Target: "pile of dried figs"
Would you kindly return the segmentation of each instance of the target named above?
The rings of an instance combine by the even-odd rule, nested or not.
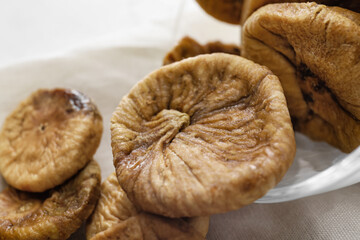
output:
[[[21,103],[5,120],[0,136],[0,172],[10,186],[0,193],[0,239],[66,239],[81,226],[93,211],[100,194],[101,173],[99,165],[93,160],[93,156],[99,145],[103,129],[101,116],[93,102],[86,96],[78,91],[66,89],[59,89],[47,90],[43,89],[35,92]]]
[[[206,12],[223,21],[242,25],[242,46],[213,42],[202,45],[187,36],[164,57],[164,66],[151,73],[138,83],[121,100],[111,117],[111,143],[115,171],[100,185],[100,168],[92,158],[99,144],[102,132],[102,119],[96,107],[88,97],[74,90],[60,89],[37,91],[19,105],[6,120],[0,135],[0,172],[10,186],[0,194],[0,239],[66,239],[91,215],[86,224],[86,239],[204,239],[208,230],[210,215],[237,209],[261,197],[281,180],[292,163],[296,150],[294,130],[300,131],[315,140],[324,141],[345,152],[351,152],[360,145],[360,18],[358,1],[321,0],[310,3],[284,3],[280,0],[207,1],[197,0]]]
[[[118,183],[138,212],[172,218],[194,218],[237,209],[258,199],[279,182],[291,165],[296,149],[293,130],[302,132],[313,140],[324,141],[348,153],[360,145],[360,24],[360,4],[356,1],[321,1],[309,3],[283,3],[279,0],[257,1],[207,1],[197,0],[208,13],[221,20],[242,25],[242,46],[213,42],[202,45],[188,37],[183,38],[164,58],[164,66],[150,74],[132,88],[128,95],[122,98],[111,119],[112,148]],[[148,237],[144,220],[137,219],[135,224],[142,231],[144,239],[162,239],[152,227],[155,238]],[[112,236],[119,223],[96,228],[98,233]],[[204,239],[200,235],[178,239]],[[176,239],[172,236],[164,239]]]
[[[242,31],[241,56],[267,67],[279,78],[286,98],[294,129],[303,133],[314,140],[326,142],[346,153],[353,151],[360,143],[360,46],[360,1],[350,0],[341,1],[333,0],[317,0],[313,2],[298,0],[242,0],[226,0],[212,1],[196,0],[204,10],[216,18],[226,22],[242,25]],[[175,52],[182,48],[186,48],[188,53],[190,47],[180,42]]]

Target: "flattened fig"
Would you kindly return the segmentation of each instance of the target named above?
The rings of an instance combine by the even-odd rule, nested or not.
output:
[[[209,221],[209,217],[202,217],[178,219],[172,219],[136,210],[131,201],[128,199],[126,194],[120,186],[114,172],[102,183],[101,190],[101,196],[91,218],[87,225],[86,231],[87,239],[95,240],[110,239],[139,239],[144,240],[155,239],[182,239],[186,240],[197,239],[204,239],[208,230]]]
[[[344,9],[336,7],[328,7],[314,3],[286,3],[282,4],[272,4],[261,8],[252,15],[246,22],[243,29],[243,56],[268,67],[278,76],[282,84],[295,129],[315,140],[325,141],[345,152],[350,152],[360,145],[360,63],[359,59],[360,53],[360,14]]]
[[[43,193],[35,193],[23,192],[10,187],[0,193],[0,239],[25,240],[60,239],[66,239],[81,226],[81,225],[90,215],[95,207],[96,202],[100,195],[100,181],[101,183],[100,169],[97,163],[93,160],[88,163],[86,167],[62,185]]]
[[[102,118],[97,108],[91,100],[80,92],[74,90],[62,89],[45,90],[43,89],[35,92],[28,98],[22,102],[7,118],[4,123],[0,136],[0,172],[11,186],[20,190],[34,192],[41,192],[52,188],[62,183],[76,173],[79,169],[83,168],[95,152],[100,142],[102,131]]]
[[[189,37],[183,37],[180,41],[174,48],[167,53],[163,60],[163,65],[165,65],[182,60],[186,58],[192,57],[203,54],[207,54],[219,52],[232,54],[236,55],[240,55],[241,51],[240,46],[233,44],[225,44],[219,41],[212,42],[202,45],[197,42],[193,39]]]
[[[145,211],[170,217],[207,216],[211,214],[233,210],[250,203],[262,196],[280,180],[292,162],[295,152],[294,134],[282,89],[278,78],[268,69],[238,56],[220,53],[202,55],[165,66],[153,72],[133,87],[129,94],[123,98],[113,114],[111,121],[112,147],[116,171],[119,182],[134,205]]]

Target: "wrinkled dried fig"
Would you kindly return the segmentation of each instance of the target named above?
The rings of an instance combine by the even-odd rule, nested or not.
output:
[[[302,2],[310,2],[307,0],[244,0],[243,6],[241,14],[241,22],[240,20],[241,25],[243,25],[247,18],[255,11],[261,7],[267,4],[278,3]],[[360,1],[358,0],[315,0],[314,2],[320,3],[323,4],[330,6],[338,6],[352,10],[358,12],[360,11]]]
[[[245,0],[196,0],[198,3],[204,10],[206,12],[210,15],[219,20],[222,21],[232,24],[239,24],[240,22],[242,8],[243,2]]]
[[[52,90],[38,90],[20,104],[7,118],[4,123],[0,136],[0,171],[6,180],[11,186],[24,191],[41,192],[54,187],[62,183],[76,173],[79,169],[83,168],[95,152],[100,142],[102,131],[102,118],[96,107],[89,98],[77,91],[64,89],[56,89]]]
[[[112,145],[116,173],[120,184],[134,204],[145,211],[171,217],[206,216],[215,213],[233,210],[250,203],[262,196],[280,180],[292,162],[295,151],[294,134],[279,79],[266,68],[238,56],[220,53],[208,55],[202,55],[165,66],[153,72],[135,86],[128,95],[123,98],[113,114],[111,121]]]
[[[115,174],[113,172],[101,186],[101,196],[93,214],[88,223],[86,233],[88,239],[96,240],[107,239],[141,239],[145,240],[154,239],[182,239],[186,240],[195,239],[204,239],[208,229],[209,221],[209,217],[202,217],[178,219],[171,219],[139,211],[137,211],[120,186]]]
[[[100,173],[100,169],[97,163],[93,160],[88,163],[86,167],[77,174],[62,185],[43,193],[33,193],[23,192],[10,187],[4,190],[0,195],[0,239],[24,240],[61,239],[66,239],[89,217],[95,206],[96,202],[100,195],[100,184],[101,180]]]
[[[202,45],[197,42],[193,39],[189,37],[183,37],[180,41],[174,48],[167,53],[163,60],[163,65],[165,65],[182,60],[186,58],[193,57],[199,55],[219,52],[232,54],[236,55],[240,55],[241,52],[240,47],[234,44],[225,44],[219,41],[212,42]]]
[[[306,134],[313,139],[325,141],[345,152],[350,152],[360,144],[360,48],[360,14],[336,7],[329,7],[312,3],[274,4],[265,6],[253,14],[245,23],[243,33],[243,56],[268,67],[279,77],[285,93],[295,129]]]

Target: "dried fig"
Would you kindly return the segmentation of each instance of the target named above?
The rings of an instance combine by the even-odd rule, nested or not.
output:
[[[116,171],[119,182],[133,204],[145,211],[171,217],[207,216],[214,213],[229,211],[250,203],[262,196],[280,180],[292,162],[295,151],[294,134],[285,100],[279,80],[266,68],[238,56],[220,53],[201,55],[165,66],[153,72],[133,87],[129,94],[122,98],[111,119],[112,147]]]
[[[204,10],[206,12],[210,15],[219,20],[222,21],[232,24],[239,24],[240,22],[242,8],[243,2],[245,0],[196,0],[198,3]]]
[[[89,98],[77,91],[64,89],[56,89],[52,90],[38,90],[20,104],[7,118],[4,123],[0,136],[0,171],[6,180],[11,186],[24,191],[41,192],[54,187],[62,183],[76,173],[79,169],[83,168],[95,152],[100,142],[102,131],[102,118],[96,107]]]
[[[151,239],[182,239],[186,240],[195,239],[204,239],[208,229],[209,221],[209,217],[204,217],[171,219],[144,212],[137,211],[120,186],[115,174],[113,172],[101,186],[101,196],[93,214],[88,223],[86,233],[88,239],[96,240],[107,239],[142,239],[146,240]]]
[[[189,37],[184,37],[173,49],[168,52],[163,61],[163,65],[165,65],[191,57],[193,57],[202,54],[206,54],[220,52],[232,54],[236,55],[240,55],[241,52],[240,47],[234,44],[225,44],[219,41],[211,42],[207,43],[206,45],[202,45],[197,42],[193,39]]]
[[[272,4],[261,8],[252,15],[246,22],[243,29],[243,56],[268,67],[279,77],[285,93],[295,129],[307,135],[315,140],[325,141],[345,152],[350,152],[360,144],[360,63],[359,59],[360,53],[360,14],[337,7],[328,7],[314,3],[286,3],[282,4]]]
[[[24,240],[61,239],[66,239],[89,217],[95,206],[96,202],[100,195],[100,184],[101,180],[100,173],[100,169],[97,163],[93,160],[88,163],[86,167],[77,174],[62,185],[43,193],[35,193],[23,192],[10,187],[4,190],[0,195],[0,239]]]

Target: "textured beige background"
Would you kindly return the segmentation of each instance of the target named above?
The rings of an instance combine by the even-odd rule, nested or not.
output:
[[[356,240],[360,239],[360,183],[352,186],[331,192],[289,202],[270,204],[253,204],[232,212],[216,215],[211,218],[210,230],[208,234],[208,240],[218,240],[222,239],[241,240],[245,239],[250,240],[268,239],[301,240]]]

